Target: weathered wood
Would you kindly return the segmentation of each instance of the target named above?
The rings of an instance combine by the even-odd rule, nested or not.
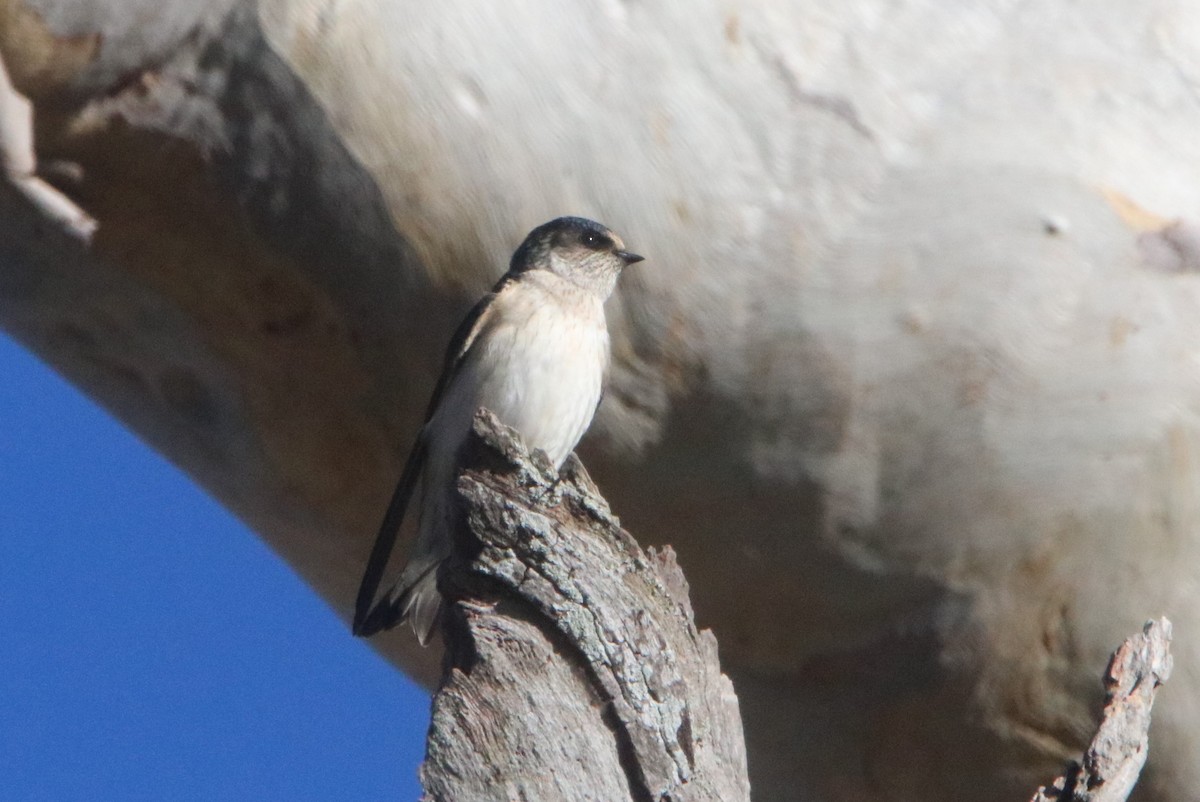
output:
[[[1142,633],[1127,639],[1113,655],[1105,672],[1106,702],[1101,723],[1081,762],[1072,764],[1051,786],[1040,788],[1031,802],[1124,802],[1133,790],[1148,756],[1151,710],[1158,687],[1169,679],[1173,664],[1170,652],[1172,629],[1169,619],[1146,622]]]
[[[738,704],[730,680],[719,672],[716,637],[695,627],[686,583],[670,549],[643,551],[618,522],[577,459],[572,457],[558,476],[540,452],[530,455],[516,437],[487,412],[479,413],[459,484],[463,519],[458,554],[443,568],[439,583],[453,601],[442,630],[448,645],[445,675],[435,700],[422,781],[431,800],[537,799],[572,800],[749,800],[745,749]]]

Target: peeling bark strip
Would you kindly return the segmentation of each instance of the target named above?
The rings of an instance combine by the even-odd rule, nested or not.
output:
[[[686,582],[671,550],[643,552],[616,519],[579,462],[571,456],[559,477],[540,453],[530,455],[513,433],[484,410],[477,417],[458,484],[465,522],[458,556],[447,563],[438,579],[452,602],[443,628],[448,647],[444,680],[435,698],[422,779],[427,799],[460,802],[500,799],[557,800],[749,800],[749,785],[741,720],[731,681],[719,671],[715,636],[695,628]]]
[[[55,225],[85,243],[89,241],[97,225],[96,221],[62,193],[37,175],[37,161],[34,150],[33,107],[29,100],[20,94],[12,84],[2,55],[0,55],[0,168],[5,179]]]
[[[1106,702],[1100,727],[1083,757],[1082,765],[1074,763],[1048,788],[1040,788],[1031,802],[1123,802],[1133,790],[1147,757],[1152,706],[1158,687],[1169,678],[1174,663],[1170,652],[1172,629],[1169,619],[1146,622],[1142,633],[1127,639],[1113,655],[1105,674]]]

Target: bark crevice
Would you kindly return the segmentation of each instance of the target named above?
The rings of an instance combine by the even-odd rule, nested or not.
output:
[[[443,567],[439,580],[452,605],[442,630],[448,646],[443,684],[435,697],[423,781],[428,799],[463,800],[494,798],[644,800],[749,800],[742,722],[730,680],[720,673],[714,636],[695,627],[685,581],[671,551],[643,551],[619,523],[577,459],[570,459],[560,474],[539,453],[529,454],[519,439],[489,413],[481,411],[466,449],[458,483],[461,519],[458,554]]]

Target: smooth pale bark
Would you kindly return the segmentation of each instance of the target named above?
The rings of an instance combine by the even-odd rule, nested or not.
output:
[[[609,223],[650,260],[630,273],[610,308],[616,350],[612,384],[583,458],[629,528],[674,544],[693,587],[698,622],[716,631],[745,716],[751,773],[761,798],[887,799],[1019,798],[1086,742],[1098,698],[1092,683],[1112,646],[1147,613],[1167,613],[1185,633],[1200,626],[1200,417],[1200,234],[1199,8],[1185,4],[964,2],[718,3],[531,2],[501,9],[474,2],[87,0],[0,0],[0,51],[15,90],[33,102],[36,175],[5,159],[10,182],[0,189],[0,324],[114,412],[248,522],[339,611],[348,613],[374,529],[418,424],[452,327],[529,228],[558,213],[584,213]],[[1200,782],[1200,679],[1182,675],[1160,716],[1146,785],[1162,799],[1185,798]],[[89,246],[60,230],[27,190],[30,177],[46,182],[98,223]],[[395,636],[380,647],[410,670],[431,679],[439,657]],[[1177,644],[1181,663],[1200,663],[1200,639]]]

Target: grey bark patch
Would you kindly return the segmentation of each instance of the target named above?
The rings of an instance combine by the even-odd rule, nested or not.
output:
[[[687,584],[670,549],[646,553],[619,525],[581,465],[572,460],[558,476],[485,410],[477,417],[458,484],[461,519],[459,552],[441,569],[440,587],[452,603],[442,631],[448,647],[444,678],[435,699],[422,780],[429,800],[462,800],[505,798],[577,800],[749,800],[749,785],[741,720],[731,681],[720,672],[715,637],[694,625]]]

